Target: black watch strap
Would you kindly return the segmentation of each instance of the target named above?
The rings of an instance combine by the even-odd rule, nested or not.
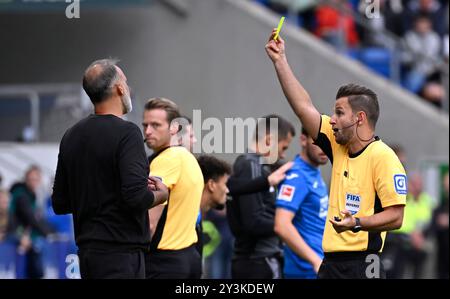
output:
[[[362,228],[360,220],[358,217],[355,217],[355,225],[352,229],[351,231],[355,233],[359,232],[359,230],[360,232]]]

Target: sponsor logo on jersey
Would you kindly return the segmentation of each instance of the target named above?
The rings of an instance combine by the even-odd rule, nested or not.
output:
[[[346,209],[353,215],[357,213],[360,209],[361,201],[361,196],[357,194],[346,193]]]
[[[292,201],[295,191],[295,187],[290,185],[282,185],[279,194],[278,199],[290,202],[291,201]]]
[[[407,193],[407,179],[406,175],[402,174],[398,174],[394,175],[394,184],[396,192],[401,195],[406,195]]]

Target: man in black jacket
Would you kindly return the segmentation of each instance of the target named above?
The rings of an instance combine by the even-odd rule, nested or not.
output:
[[[80,272],[82,278],[145,278],[144,252],[149,249],[150,239],[148,209],[167,200],[168,194],[167,188],[157,179],[148,176],[148,165],[140,130],[136,125],[121,118],[123,114],[130,112],[132,107],[129,89],[125,75],[113,60],[106,59],[93,62],[84,73],[83,87],[95,107],[95,113],[80,121],[67,131],[61,141],[52,199],[53,208],[56,214],[73,214],[76,245],[79,247]]]
[[[241,279],[264,279],[281,278],[281,255],[280,241],[274,231],[274,222],[276,191],[274,187],[264,191],[245,195],[233,196],[233,200],[227,202],[227,217],[232,231],[235,237],[235,244],[232,265],[232,278]],[[262,176],[266,176],[273,171],[273,166],[269,162],[284,158],[285,152],[295,134],[295,130],[289,122],[276,115],[268,115],[259,120],[257,126],[253,144],[251,150],[247,153],[238,157],[234,164],[232,179],[252,179]],[[261,135],[261,127],[266,129]],[[278,130],[274,124],[278,122]]]

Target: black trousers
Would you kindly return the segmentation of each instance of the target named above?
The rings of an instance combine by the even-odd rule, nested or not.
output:
[[[338,253],[327,254],[326,252],[318,273],[318,279],[369,279],[373,278],[378,279],[385,279],[386,275],[380,258],[377,253],[345,252],[336,252]]]
[[[82,279],[145,279],[145,264],[144,251],[138,250],[114,252],[100,249],[92,249],[80,249],[78,253],[80,265],[80,273]]]
[[[232,279],[278,279],[282,278],[282,262],[280,257],[273,257],[251,258],[244,258],[240,257],[232,260]]]
[[[197,249],[195,244],[194,244],[186,248],[178,250],[157,250],[145,254],[145,263],[146,271],[145,275],[147,279],[201,279],[202,267],[201,257]]]

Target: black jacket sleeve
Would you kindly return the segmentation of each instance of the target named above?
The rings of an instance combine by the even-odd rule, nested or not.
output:
[[[72,210],[69,197],[68,198],[67,185],[67,177],[65,171],[62,153],[62,150],[64,139],[61,142],[60,151],[58,157],[57,167],[55,177],[53,188],[52,201],[52,206],[54,211],[56,215],[67,214],[72,213]]]
[[[253,179],[245,178],[230,177],[227,183],[227,186],[229,190],[229,195],[236,196],[248,194],[257,192],[261,192],[269,189],[270,187],[268,180],[266,175],[262,175]]]
[[[144,145],[141,133],[138,127],[131,123],[129,129],[120,142],[118,153],[118,160],[121,183],[121,192],[125,205],[134,210],[140,211],[148,209],[153,205],[154,199],[154,194],[147,188],[147,179],[149,170],[148,161],[145,152]]]
[[[265,212],[265,205],[263,201],[263,193],[258,192],[237,197],[239,205],[240,217],[240,222],[242,225],[242,231],[250,235],[259,236],[257,237],[274,235],[274,218]],[[242,160],[239,165],[235,168],[236,172],[235,179],[242,179],[247,178],[254,179],[262,176],[261,169],[261,165],[260,165],[254,161],[246,160]]]

